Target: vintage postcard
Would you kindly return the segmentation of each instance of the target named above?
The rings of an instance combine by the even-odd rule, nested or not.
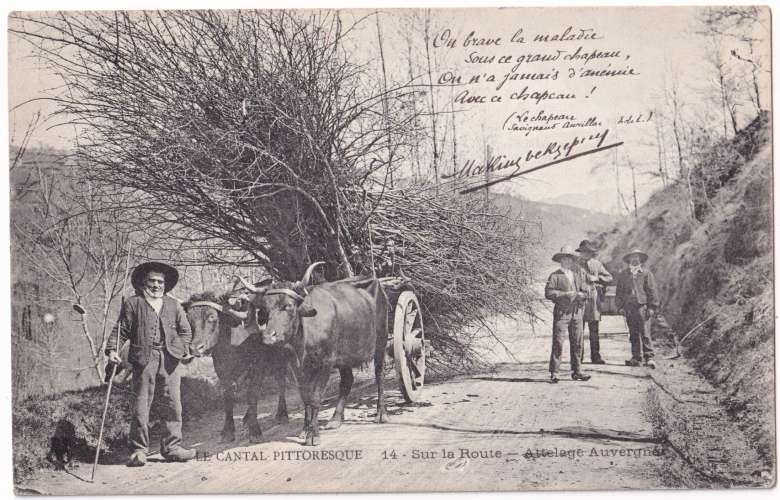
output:
[[[253,10],[14,11],[8,16],[10,243],[13,474],[16,494],[46,495],[772,488],[776,481],[771,20],[769,7],[740,5],[683,7],[472,8]]]

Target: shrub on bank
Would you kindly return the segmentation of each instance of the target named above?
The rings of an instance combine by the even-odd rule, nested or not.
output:
[[[14,480],[17,485],[30,476],[35,470],[54,466],[47,459],[51,438],[59,421],[64,419],[71,423],[75,431],[75,446],[72,451],[75,462],[91,463],[94,459],[106,391],[106,386],[101,386],[44,397],[31,397],[13,406],[13,438]],[[106,419],[100,460],[111,463],[124,460],[131,413],[129,386],[119,386],[112,389],[111,401]],[[206,378],[183,377],[182,382],[182,403],[185,422],[221,406],[221,395],[213,380]],[[151,412],[151,421],[156,423],[157,413],[153,404]]]

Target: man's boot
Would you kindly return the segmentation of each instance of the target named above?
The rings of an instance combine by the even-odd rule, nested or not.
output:
[[[656,365],[653,359],[649,359],[645,361],[645,366],[651,368],[651,369],[655,369],[656,367]]]
[[[626,366],[635,367],[641,366],[641,362],[639,360],[633,359],[629,359],[631,360],[626,360],[625,363]]]
[[[179,446],[170,450],[165,454],[163,456],[167,462],[185,462],[195,458],[196,456],[196,451],[192,449],[188,449]]]
[[[146,456],[145,452],[140,450],[135,450],[131,455],[127,463],[127,466],[132,467],[140,467],[146,465]]]

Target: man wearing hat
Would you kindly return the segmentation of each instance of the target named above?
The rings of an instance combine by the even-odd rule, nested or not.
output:
[[[593,364],[606,364],[601,356],[599,347],[599,324],[600,320],[599,299],[599,289],[612,282],[612,277],[601,262],[596,259],[597,249],[587,240],[583,240],[575,251],[582,255],[578,262],[585,274],[588,287],[588,297],[584,303],[583,324],[587,324],[589,333],[590,359]],[[581,352],[581,360],[584,356],[584,341]]]
[[[171,266],[158,262],[147,262],[136,267],[130,277],[137,294],[123,301],[116,327],[107,344],[106,353],[111,363],[120,363],[117,341],[117,329],[120,342],[130,341],[129,361],[133,368],[132,417],[129,440],[132,451],[128,466],[141,466],[145,464],[149,446],[149,411],[153,402],[159,408],[162,427],[160,453],[167,461],[186,461],[195,457],[195,451],[182,447],[182,412],[180,395],[181,361],[191,358],[189,351],[192,338],[192,332],[185,313],[180,303],[166,294],[174,288],[178,280],[178,272]],[[158,399],[154,400],[156,388],[158,392]]]
[[[628,264],[628,268],[618,275],[616,294],[616,305],[625,315],[629,330],[632,355],[631,359],[626,361],[627,366],[639,366],[644,359],[645,366],[655,369],[654,354],[651,333],[651,325],[652,319],[659,305],[658,292],[653,274],[642,266],[649,259],[647,254],[638,249],[634,249],[624,256],[623,261]]]
[[[384,258],[376,265],[376,273],[377,277],[397,277],[404,278],[406,277],[397,261],[396,246],[395,239],[391,236],[386,239],[384,250]]]
[[[557,373],[560,367],[563,347],[567,333],[570,345],[570,360],[572,371],[572,379],[576,381],[586,381],[591,377],[582,373],[580,356],[582,337],[583,302],[588,298],[588,287],[584,273],[581,268],[577,265],[578,257],[570,247],[563,247],[561,251],[553,255],[552,260],[559,263],[561,267],[549,276],[545,289],[545,298],[554,302],[553,317],[553,340],[549,368],[551,376],[550,380],[552,384],[558,382]]]

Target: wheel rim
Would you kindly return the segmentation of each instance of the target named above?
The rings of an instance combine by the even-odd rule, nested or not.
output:
[[[424,385],[425,365],[424,332],[422,317],[418,300],[412,292],[406,291],[400,295],[396,308],[394,330],[394,344],[395,364],[400,386],[405,399],[409,402],[415,401]]]

